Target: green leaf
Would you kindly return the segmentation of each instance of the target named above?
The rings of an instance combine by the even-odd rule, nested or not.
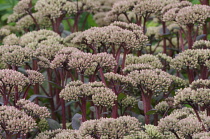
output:
[[[56,121],[50,118],[46,119],[51,130],[59,129],[62,128],[60,124]]]
[[[9,18],[7,17],[11,14],[6,13],[8,14],[4,14],[1,18],[2,21],[5,21]]]
[[[52,98],[45,95],[32,95],[28,100],[32,101],[37,98],[39,97],[42,98]]]
[[[54,82],[50,81],[48,81],[51,85],[59,89],[63,89],[64,88]]]
[[[153,109],[149,110],[146,114],[146,115],[150,115],[155,114],[157,110],[156,109]]]
[[[12,5],[5,3],[7,4],[1,4],[0,9],[0,11],[6,10],[13,7],[10,6]]]

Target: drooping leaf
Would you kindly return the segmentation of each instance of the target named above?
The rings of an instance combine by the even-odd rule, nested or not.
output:
[[[1,4],[0,9],[0,11],[7,10],[8,8],[12,8],[10,4],[6,3],[5,4]]]
[[[62,128],[60,124],[56,121],[50,118],[49,118],[47,119],[46,119],[51,130],[53,130],[57,129]]]
[[[77,102],[75,101],[69,101],[71,102],[67,102],[65,105],[65,107],[66,107],[72,104],[73,103]],[[57,112],[62,110],[62,107],[59,107],[58,110],[54,111]]]
[[[93,106],[92,105],[89,109],[93,112],[95,112],[95,107]]]
[[[157,110],[156,109],[152,109],[150,110],[145,114],[150,115],[155,114]]]
[[[32,95],[28,100],[32,101],[36,99],[37,98],[52,98],[45,95]]]
[[[71,34],[71,32],[65,30],[61,33],[61,37],[64,38],[65,38]]]
[[[51,85],[59,89],[63,89],[64,88],[54,82],[50,81],[48,81]]]
[[[144,110],[144,108],[143,101],[138,101],[138,107],[140,110]]]
[[[197,41],[203,39],[206,35],[207,34],[203,34],[196,37],[196,39]]]
[[[170,32],[168,28],[165,29],[165,33],[163,33],[163,28],[160,28],[159,30],[159,34],[162,36],[166,36],[170,35]]]
[[[72,128],[76,130],[78,130],[81,125],[81,121],[82,115],[77,113],[73,116],[72,121]]]

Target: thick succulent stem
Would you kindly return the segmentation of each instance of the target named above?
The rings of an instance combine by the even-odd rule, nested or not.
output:
[[[193,29],[193,25],[189,25],[187,26],[188,32],[188,48],[191,49],[192,49],[193,43],[192,33]]]
[[[65,104],[65,100],[61,98],[62,114],[62,128],[65,129],[66,129],[66,113]]]
[[[205,133],[206,131],[205,126],[203,124],[200,116],[196,108],[194,106],[193,109],[197,117],[198,121],[202,124],[202,128]]]
[[[117,101],[114,101],[114,105],[115,104],[112,108],[112,118],[117,118],[118,116],[118,105]]]
[[[144,108],[145,124],[149,124],[150,122],[150,115],[147,115],[147,113],[150,109],[151,111],[151,101],[152,95],[148,92],[142,92],[141,95],[142,95],[142,99]]]
[[[85,122],[87,120],[86,115],[86,97],[84,95],[81,100],[82,106],[81,104],[82,117],[82,122]]]
[[[166,54],[166,39],[167,38],[163,37],[163,53]],[[162,22],[163,34],[164,36],[166,32],[166,23],[164,22]]]
[[[52,85],[51,86],[50,82],[48,82],[49,91],[50,99],[51,114],[52,119],[56,120],[55,109],[55,107],[53,97],[54,97]],[[52,81],[52,73],[51,69],[47,69],[48,80],[51,81]]]
[[[195,80],[194,73],[193,69],[191,69],[188,67],[187,66],[187,71],[188,75],[189,83],[191,83]]]

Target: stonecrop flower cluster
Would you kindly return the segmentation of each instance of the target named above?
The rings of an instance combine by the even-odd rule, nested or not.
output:
[[[5,139],[135,139],[210,139],[210,31],[210,0],[104,0],[21,0],[19,1],[0,1],[0,109],[0,138]]]

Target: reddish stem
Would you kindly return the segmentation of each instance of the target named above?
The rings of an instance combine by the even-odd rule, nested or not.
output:
[[[141,95],[142,95],[142,99],[144,108],[145,124],[149,124],[150,122],[150,115],[147,115],[147,113],[150,109],[151,111],[151,100],[152,96],[151,93],[147,92],[146,93],[142,92]]]
[[[166,40],[165,36],[163,38],[163,53],[166,54]],[[166,23],[164,22],[162,22],[163,34],[164,35],[166,34]]]
[[[61,98],[62,114],[62,128],[65,129],[66,129],[66,113],[65,104],[65,100]]]
[[[81,100],[82,102],[80,103],[82,103],[81,107],[82,115],[82,122],[85,122],[87,120],[86,115],[86,97],[84,95]]]
[[[112,108],[112,118],[115,118],[115,120],[118,116],[118,102],[116,101],[114,101],[114,105],[115,104]]]
[[[189,24],[191,25],[187,25],[188,33],[188,37],[187,35],[188,39],[188,48],[191,49],[192,49],[193,43],[192,33],[193,29],[193,25]]]

